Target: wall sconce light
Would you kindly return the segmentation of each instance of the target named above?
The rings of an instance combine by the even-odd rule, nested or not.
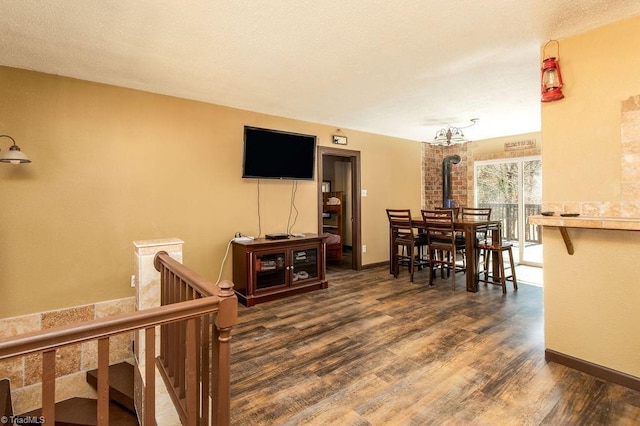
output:
[[[545,58],[542,63],[541,76],[541,102],[550,102],[562,99],[564,96],[561,89],[563,85],[559,64],[559,44],[556,40],[548,41],[543,48],[543,54]],[[557,57],[547,57],[545,53],[547,46],[551,43],[555,43],[557,46]]]
[[[16,144],[14,139],[8,135],[0,135],[0,138],[4,137],[9,138],[12,142],[12,144],[8,151],[0,157],[0,162],[13,164],[30,163],[31,161],[27,157],[20,149]]]

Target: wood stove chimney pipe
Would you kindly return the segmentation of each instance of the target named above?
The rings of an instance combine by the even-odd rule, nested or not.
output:
[[[443,160],[442,166],[443,192],[443,207],[448,208],[453,208],[453,201],[451,198],[451,174],[450,165],[451,163],[456,164],[460,163],[461,159],[460,155],[447,155]]]

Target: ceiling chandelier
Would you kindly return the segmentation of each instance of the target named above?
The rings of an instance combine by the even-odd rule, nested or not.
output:
[[[462,130],[471,127],[480,119],[476,118],[472,118],[470,124],[466,126],[460,127],[454,127],[450,126],[445,129],[444,128],[438,131],[434,139],[434,145],[443,145],[448,146],[456,144],[468,142],[463,133]]]

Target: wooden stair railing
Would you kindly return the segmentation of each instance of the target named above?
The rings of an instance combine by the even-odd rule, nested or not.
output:
[[[226,425],[230,424],[230,334],[232,326],[237,323],[237,300],[231,283],[224,281],[217,286],[205,280],[172,258],[165,252],[161,251],[155,255],[154,265],[161,275],[161,306],[168,306],[215,296],[220,297],[220,306],[213,319],[213,315],[205,316],[192,323],[179,322],[163,325],[160,332],[160,354],[157,360],[157,365],[183,424],[190,425],[199,417],[198,424],[209,424],[207,418],[211,418],[211,424]],[[198,352],[188,352],[187,347],[190,342],[197,342]]]
[[[11,417],[13,414],[11,398],[10,387],[10,383],[8,379],[2,379],[0,382],[0,419],[4,419]],[[3,420],[0,420],[1,424]]]
[[[174,343],[180,342],[185,360],[177,365],[185,371],[186,380],[181,401],[186,408],[181,419],[186,425],[205,424],[228,425],[230,421],[229,373],[230,367],[229,349],[230,331],[237,318],[237,299],[233,291],[233,284],[224,280],[216,287],[205,281],[187,268],[171,259],[167,260],[162,256],[156,256],[156,264],[162,263],[167,277],[175,273],[195,283],[195,288],[204,287],[212,294],[154,308],[102,318],[78,324],[14,336],[0,341],[0,359],[42,352],[42,414],[46,424],[55,424],[55,374],[56,350],[62,346],[98,340],[98,398],[97,425],[109,425],[109,337],[120,333],[145,330],[145,382],[143,424],[155,425],[155,326],[168,331],[167,339]],[[212,347],[216,348],[213,365],[221,370],[210,373],[214,376],[213,385],[210,381],[197,383],[200,377],[196,373],[209,363],[209,348],[202,348],[202,342],[215,341]],[[209,386],[216,391],[212,410],[208,411],[203,403]],[[218,312],[212,332],[214,339],[204,337],[203,323],[209,328],[209,317]],[[198,395],[199,389],[204,389],[204,396]],[[177,341],[175,333],[182,333]],[[199,336],[197,330],[203,331]]]

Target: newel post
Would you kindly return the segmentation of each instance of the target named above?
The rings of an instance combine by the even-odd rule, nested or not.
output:
[[[215,321],[215,327],[212,327],[213,338],[212,341],[217,350],[214,352],[212,374],[212,413],[211,424],[221,426],[230,424],[230,351],[231,329],[237,322],[237,316],[238,306],[237,297],[233,290],[233,283],[226,280],[218,283],[218,296],[220,299],[219,309]]]
[[[157,252],[165,251],[174,259],[182,263],[182,250],[184,242],[176,237],[163,239],[134,241],[135,253],[134,263],[135,269],[136,310],[143,310],[161,306],[161,289],[160,274],[154,266],[154,259]],[[155,337],[155,346],[153,354],[146,354],[145,339],[145,331],[141,330],[134,333],[134,354],[137,366],[134,377],[134,402],[140,424],[144,426],[144,414],[145,365],[147,359],[154,359],[159,354],[160,348],[159,328],[156,328]]]

